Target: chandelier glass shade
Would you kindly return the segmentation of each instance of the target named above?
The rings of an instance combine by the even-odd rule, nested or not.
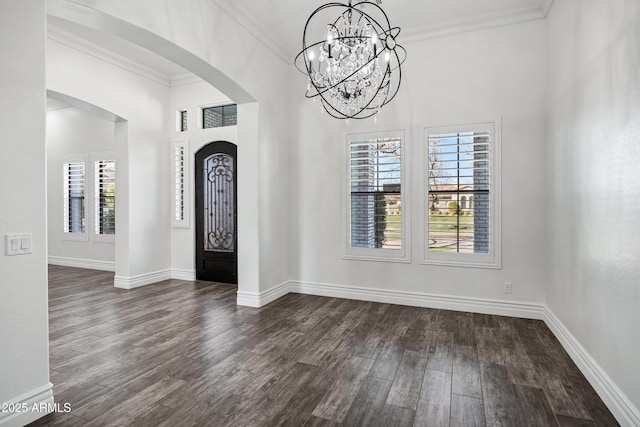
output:
[[[364,0],[347,3],[328,3],[316,9],[307,20],[303,36],[303,49],[295,58],[296,68],[309,77],[306,98],[320,98],[322,106],[331,116],[341,119],[365,119],[373,116],[397,94],[401,81],[401,66],[406,58],[406,50],[396,42],[401,28],[391,26],[387,16],[378,3]],[[311,41],[311,34],[319,34],[320,40]]]

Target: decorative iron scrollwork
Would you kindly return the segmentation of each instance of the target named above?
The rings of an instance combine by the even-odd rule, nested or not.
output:
[[[218,153],[207,157],[204,161],[205,180],[204,191],[205,200],[204,213],[205,251],[231,252],[235,251],[235,228],[234,205],[234,163],[232,155]]]

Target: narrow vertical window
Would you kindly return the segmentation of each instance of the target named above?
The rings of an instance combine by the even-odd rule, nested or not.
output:
[[[188,228],[189,224],[188,211],[188,187],[187,183],[188,169],[188,140],[172,141],[172,150],[171,154],[172,162],[172,171],[173,201],[172,226],[178,228]]]
[[[63,199],[64,211],[63,216],[64,218],[63,231],[69,233],[81,234],[85,232],[85,166],[84,162],[70,162],[63,164],[63,187],[64,201]]]
[[[403,209],[403,168],[403,150],[402,135],[396,132],[372,137],[376,134],[350,136],[348,143],[348,183],[349,197],[348,240],[349,238],[348,255],[381,258],[403,258],[405,244],[404,239],[405,209]]]
[[[426,260],[494,267],[500,265],[496,255],[499,249],[497,235],[499,219],[497,205],[499,198],[498,188],[496,184],[498,163],[496,153],[496,137],[493,123],[443,128],[435,128],[427,129],[425,150],[427,193],[426,215],[427,229]]]
[[[184,171],[184,147],[179,145],[174,145],[174,153],[173,151],[174,159],[174,221],[184,221],[184,194],[185,190]]]
[[[115,160],[97,160],[95,163],[95,235],[115,235]]]
[[[180,118],[180,132],[184,132],[188,130],[188,123],[187,118],[188,120],[187,111],[183,110],[179,112]]]

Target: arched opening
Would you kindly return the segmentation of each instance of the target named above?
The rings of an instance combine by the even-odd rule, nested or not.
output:
[[[238,281],[239,292],[254,293],[258,290],[260,277],[258,256],[259,236],[257,228],[257,211],[253,209],[242,209],[242,205],[257,206],[258,197],[256,182],[258,157],[258,110],[256,101],[240,85],[202,58],[153,32],[116,17],[117,11],[112,14],[67,0],[49,4],[49,15],[110,34],[146,49],[174,62],[218,89],[238,105],[238,118],[237,135],[239,155],[247,167],[238,172],[237,191],[239,211],[238,224],[241,229],[238,259],[240,265]],[[120,194],[119,201],[122,210],[132,213],[129,220],[117,229],[120,236],[116,251],[116,287],[130,288],[156,282],[171,277],[187,278],[195,269],[195,265],[173,268],[172,249],[158,255],[159,250],[173,244],[175,240],[163,229],[163,225],[152,223],[155,229],[149,229],[148,222],[141,221],[135,222],[137,218],[143,218],[145,209],[160,212],[168,211],[162,201],[167,195],[149,193],[146,183],[155,178],[168,181],[166,186],[160,183],[159,188],[168,188],[169,177],[163,175],[164,162],[162,156],[169,156],[169,147],[164,154],[152,153],[156,150],[151,139],[139,146],[135,133],[147,137],[139,126],[132,121],[131,127],[123,132],[129,136],[128,141],[117,153],[121,159],[126,159],[126,172],[119,176],[119,181],[126,191]],[[139,165],[149,172],[145,176]],[[171,223],[171,217],[167,214],[167,222]],[[150,247],[156,253],[147,251]],[[188,245],[187,241],[180,244]]]
[[[128,126],[125,119],[100,107],[52,90],[48,90],[46,144],[47,150],[47,182],[48,260],[49,264],[118,272],[115,255],[118,242],[116,231],[126,220],[127,212],[116,206],[119,183],[117,171],[120,165],[116,158],[116,147],[126,145],[127,132],[121,131]]]

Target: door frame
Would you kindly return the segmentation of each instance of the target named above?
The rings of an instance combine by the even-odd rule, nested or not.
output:
[[[232,269],[227,272],[221,272],[219,279],[213,280],[218,282],[236,284],[238,283],[238,170],[237,145],[231,142],[217,139],[202,146],[194,153],[194,169],[195,189],[194,200],[195,216],[194,239],[195,247],[194,256],[196,280],[212,280],[211,276],[206,276],[204,242],[204,219],[203,215],[204,207],[204,170],[201,164],[203,160],[215,153],[222,153],[231,155],[234,161],[233,176],[234,231],[233,229],[234,249],[232,253],[217,252],[216,258],[222,263],[232,263]]]

